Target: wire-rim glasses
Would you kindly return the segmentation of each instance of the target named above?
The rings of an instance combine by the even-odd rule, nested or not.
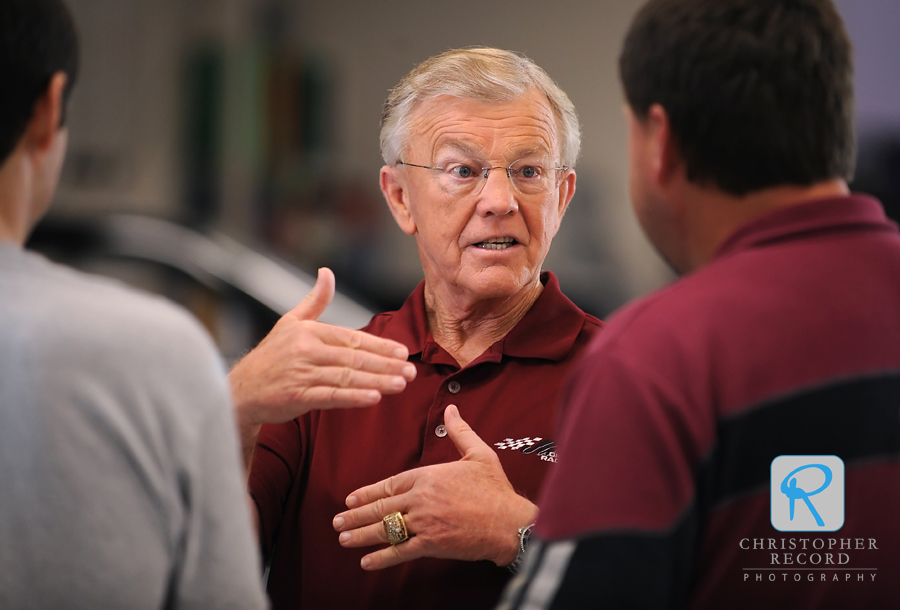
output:
[[[505,170],[508,178],[517,192],[523,195],[535,195],[544,194],[557,187],[556,172],[568,170],[569,166],[551,167],[549,162],[544,160],[523,159],[506,166],[484,167],[481,163],[469,160],[448,162],[440,166],[429,166],[410,163],[399,160],[396,164],[430,170],[436,174],[442,190],[452,195],[463,196],[480,193],[486,183],[491,171],[497,169]]]

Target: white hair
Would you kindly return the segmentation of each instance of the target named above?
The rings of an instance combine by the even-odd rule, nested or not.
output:
[[[402,159],[409,135],[411,115],[419,103],[444,95],[484,102],[495,103],[516,100],[535,88],[545,95],[556,118],[562,165],[573,167],[580,151],[581,137],[580,124],[574,106],[567,96],[542,68],[525,56],[509,51],[486,47],[475,47],[463,49],[452,49],[428,59],[417,66],[392,89],[383,107],[380,140],[382,156],[386,164],[393,165]]]

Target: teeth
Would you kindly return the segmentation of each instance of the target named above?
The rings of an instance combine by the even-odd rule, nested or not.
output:
[[[512,237],[502,237],[500,238],[492,238],[474,245],[480,248],[498,250],[507,248],[511,246],[516,242]]]

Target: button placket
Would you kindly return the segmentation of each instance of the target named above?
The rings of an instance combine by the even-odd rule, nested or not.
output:
[[[429,443],[435,443],[435,447],[441,444],[439,439],[444,439],[449,435],[446,426],[443,422],[443,413],[449,404],[455,404],[456,400],[449,397],[448,395],[456,395],[461,391],[462,387],[461,382],[454,379],[448,380],[445,379],[442,383],[432,406],[432,412],[430,428],[425,428],[433,431],[434,437],[426,432],[426,436],[430,437],[430,441],[426,440],[423,456],[423,460],[428,451]]]
[[[450,394],[456,394],[460,392],[461,388],[461,384],[456,380],[452,380],[447,383],[447,389]],[[443,438],[447,436],[447,430],[445,425],[442,423],[435,428],[435,435],[439,438]]]

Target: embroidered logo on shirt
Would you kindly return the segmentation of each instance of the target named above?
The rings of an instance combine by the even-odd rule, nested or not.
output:
[[[551,440],[545,440],[541,437],[526,437],[524,438],[515,440],[511,438],[507,438],[493,445],[499,449],[504,450],[508,449],[514,451],[519,450],[525,454],[530,454],[534,453],[541,457],[541,461],[557,462],[557,455],[555,442]]]

